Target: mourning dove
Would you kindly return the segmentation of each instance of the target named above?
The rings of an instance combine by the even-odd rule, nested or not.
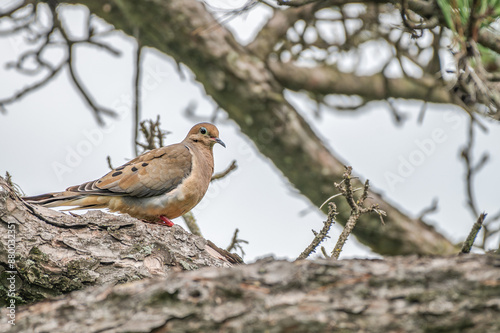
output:
[[[218,143],[225,147],[224,143],[219,137],[219,132],[215,125],[208,123],[200,123],[191,128],[186,137],[182,142],[149,151],[122,165],[96,180],[69,187],[66,191],[50,193],[22,198],[28,202],[39,204],[46,207],[77,206],[73,209],[94,209],[107,208],[113,212],[127,213],[134,217],[148,221],[173,226],[170,220],[178,217],[194,208],[204,196],[208,188],[214,168],[213,153],[213,146]]]

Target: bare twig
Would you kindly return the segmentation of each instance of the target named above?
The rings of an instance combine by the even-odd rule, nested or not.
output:
[[[240,229],[236,228],[233,235],[232,239],[229,245],[227,246],[226,251],[230,252],[231,251],[234,249],[235,245],[237,242],[237,237],[239,230]]]
[[[415,39],[422,37],[424,29],[432,29],[436,27],[439,23],[438,17],[432,16],[429,20],[424,20],[421,16],[418,24],[409,18],[409,15],[406,0],[402,0],[401,17],[403,24],[408,31],[411,35],[411,38]],[[420,33],[417,33],[416,30],[420,30]]]
[[[321,246],[321,251],[325,258],[329,259],[330,257],[330,256],[327,252],[324,246]]]
[[[335,183],[335,185],[346,199],[351,209],[351,213],[337,242],[332,252],[332,258],[338,259],[344,245],[361,215],[372,212],[377,213],[380,217],[383,224],[383,216],[386,216],[386,212],[380,209],[377,204],[369,207],[363,207],[365,201],[368,197],[369,182],[367,179],[365,182],[362,194],[358,200],[354,198],[351,180],[352,167],[346,166],[346,170],[343,176],[343,180],[340,184]]]
[[[57,73],[63,68],[65,64],[63,63],[58,66],[50,71],[50,72],[45,78],[34,84],[25,88],[24,88],[20,91],[14,94],[13,96],[0,100],[0,106],[4,108],[4,105],[12,103],[20,99],[25,95],[31,92],[36,90],[47,83],[56,76]]]
[[[469,123],[467,142],[461,152],[461,156],[464,162],[466,168],[465,177],[467,204],[472,215],[475,216],[480,216],[475,194],[474,191],[474,183],[475,177],[481,169],[485,166],[489,159],[488,153],[483,153],[478,162],[474,163],[472,155],[475,141],[475,132],[474,125],[480,125],[472,116]],[[482,223],[483,232],[482,243],[477,245],[476,246],[485,250],[487,241],[499,231],[498,225],[496,228],[492,225],[500,219],[500,211],[495,214],[491,215],[487,222]]]
[[[237,169],[238,166],[237,165],[236,160],[233,160],[229,166],[223,171],[212,176],[211,181],[217,180],[222,178],[226,176],[233,171]]]
[[[138,145],[134,143],[138,141],[139,132],[140,110],[140,83],[141,65],[140,67],[141,60],[141,56],[142,48],[139,36],[139,30],[137,27],[135,35],[137,43],[135,66],[134,92],[134,108],[133,125],[134,145],[133,145],[135,156],[138,156]]]
[[[140,122],[140,130],[143,135],[146,143],[136,142],[136,146],[137,145],[143,148],[143,151],[145,151],[161,147],[164,145],[164,139],[170,132],[162,130],[161,127],[160,117],[158,114],[156,121],[151,120],[147,120]]]
[[[0,108],[4,109],[4,105],[15,102],[27,94],[36,90],[51,81],[66,65],[71,78],[80,94],[91,108],[98,123],[103,124],[102,115],[114,117],[116,114],[113,110],[99,106],[90,95],[75,71],[73,60],[74,60],[73,47],[78,44],[83,43],[91,44],[108,51],[115,55],[119,55],[119,52],[110,46],[93,39],[95,35],[93,30],[90,25],[90,14],[87,22],[89,26],[88,29],[89,33],[86,39],[76,40],[70,38],[63,26],[57,10],[58,1],[47,1],[43,9],[49,8],[52,20],[50,28],[46,29],[40,29],[47,24],[41,22],[37,14],[37,10],[40,6],[36,4],[31,4],[31,9],[26,15],[19,17],[10,16],[11,13],[2,13],[0,16],[8,16],[14,21],[15,27],[12,31],[2,31],[1,34],[11,33],[16,31],[25,30],[30,36],[27,41],[32,44],[36,45],[37,49],[28,51],[22,54],[16,63],[9,65],[24,74],[31,75],[36,74],[45,69],[48,70],[48,74],[40,81],[25,88],[11,96],[0,101]],[[66,49],[68,56],[58,64],[54,66],[44,60],[42,56],[45,50],[53,46],[62,47]],[[34,63],[34,68],[25,67],[25,62]]]
[[[192,234],[197,235],[203,237],[201,233],[201,231],[192,212],[191,211],[182,215],[182,217],[184,220],[189,230]]]
[[[469,253],[474,243],[476,237],[479,231],[480,231],[487,214],[483,213],[481,213],[478,218],[476,222],[474,224],[467,238],[463,244],[461,251],[461,253],[466,254],[464,253]]]
[[[438,210],[438,199],[436,198],[434,198],[430,206],[423,209],[420,213],[418,218],[419,220],[423,220],[425,216]]]
[[[115,168],[112,166],[111,157],[108,155],[106,158],[107,164],[108,162],[108,167],[112,170]]]
[[[247,0],[241,7],[234,9],[223,9],[215,7],[208,2],[209,1],[204,1],[205,5],[214,12],[222,12],[223,14],[217,18],[218,24],[213,24],[212,26],[204,27],[201,29],[194,30],[192,34],[195,36],[204,33],[208,33],[216,29],[221,25],[223,25],[227,23],[238,16],[250,10],[260,2],[256,0]]]
[[[249,242],[245,240],[241,239],[238,238],[239,228],[235,229],[231,242],[225,250],[229,252],[233,250],[239,250],[241,253],[243,258],[245,254],[245,253],[241,244],[243,243],[248,244]]]
[[[473,189],[473,179],[477,172],[484,166],[488,159],[488,155],[485,153],[480,160],[474,167],[472,159],[472,150],[474,145],[475,137],[474,126],[474,122],[472,118],[470,119],[469,125],[467,141],[466,146],[462,150],[461,156],[464,161],[466,168],[466,185],[467,203],[471,211],[472,215],[477,216],[479,215],[479,211],[477,207],[476,201]]]
[[[335,218],[338,213],[335,203],[331,202],[329,204],[329,212],[326,219],[328,220],[324,221],[324,225],[320,232],[316,233],[313,229],[315,236],[310,245],[298,256],[296,260],[306,259],[312,253],[314,253],[317,247],[322,241],[328,237],[328,233],[331,227],[331,225],[335,223]],[[323,255],[327,256],[325,251]]]
[[[93,99],[87,91],[83,84],[78,77],[74,68],[74,56],[73,49],[74,45],[76,45],[74,41],[70,39],[62,25],[62,23],[54,3],[49,2],[49,7],[51,10],[54,20],[54,26],[58,28],[61,34],[67,45],[68,56],[67,60],[68,70],[71,78],[77,89],[81,95],[90,107],[94,113],[96,120],[100,125],[104,124],[102,114],[113,117],[117,116],[116,112],[110,109],[99,106]]]
[[[339,194],[336,194],[330,197],[322,203],[323,204],[319,207],[320,211],[324,206],[327,203],[331,200],[336,197],[344,195],[341,193],[337,193]],[[354,192],[364,189],[362,188],[355,188],[357,189],[353,189],[353,193]]]

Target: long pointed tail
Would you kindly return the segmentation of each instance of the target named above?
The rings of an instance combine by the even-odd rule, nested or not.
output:
[[[95,196],[81,195],[83,194],[66,191],[64,192],[60,192],[48,193],[35,196],[23,197],[22,199],[29,203],[41,205],[45,207],[75,206],[78,207],[74,209],[102,208],[106,208],[106,204],[100,200]]]

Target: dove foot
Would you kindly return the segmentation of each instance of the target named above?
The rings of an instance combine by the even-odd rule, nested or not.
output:
[[[143,222],[153,224],[158,224],[163,225],[168,227],[172,227],[174,224],[171,220],[166,217],[162,215],[159,216],[160,220],[160,221],[157,220],[151,221],[143,219],[142,220]]]
[[[172,227],[174,224],[171,220],[166,217],[162,215],[159,216],[160,218],[164,223],[159,222],[159,224],[163,224],[169,227]]]

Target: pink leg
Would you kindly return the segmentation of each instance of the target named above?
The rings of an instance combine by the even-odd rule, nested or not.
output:
[[[166,217],[162,215],[159,216],[162,221],[163,221],[166,226],[171,227],[175,224],[172,221]]]

